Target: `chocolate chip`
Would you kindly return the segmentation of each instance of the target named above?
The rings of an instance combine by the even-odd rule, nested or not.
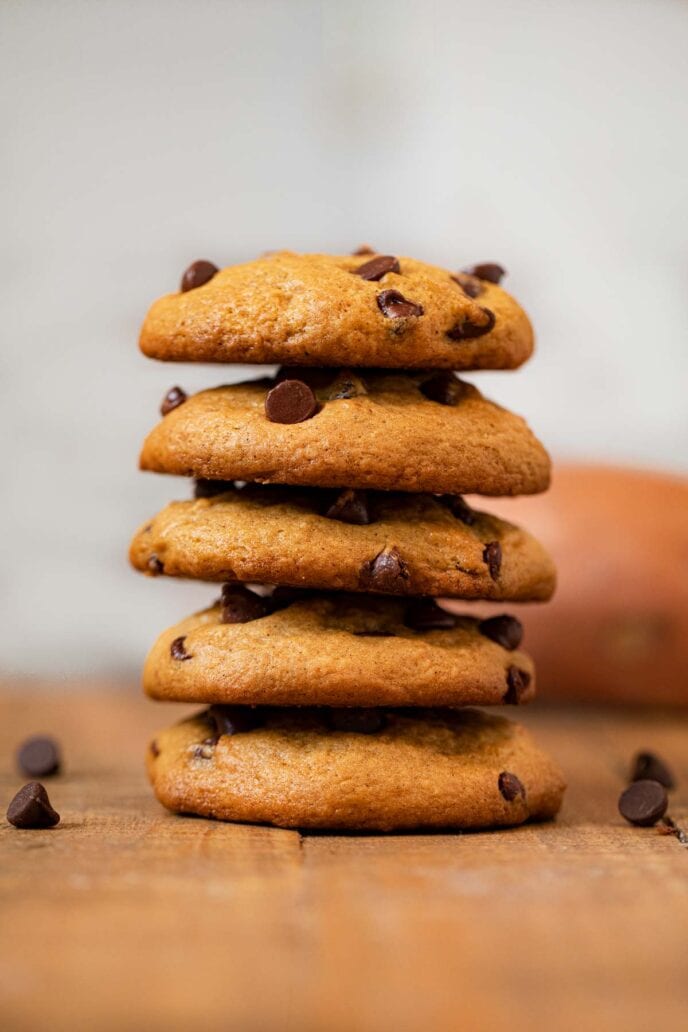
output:
[[[331,382],[335,371],[330,368],[291,366],[286,365],[280,366],[272,381],[275,385],[287,380],[296,380],[304,383],[315,392],[328,386]]]
[[[261,710],[249,706],[213,705],[207,710],[207,717],[215,728],[215,739],[208,740],[207,744],[224,735],[233,735],[248,732],[261,726],[264,722],[264,715]]]
[[[54,775],[59,772],[61,761],[59,745],[53,738],[46,736],[32,736],[25,740],[20,746],[17,752],[17,765],[22,773],[30,777],[46,777]]]
[[[471,526],[475,524],[477,518],[475,513],[460,495],[443,495],[440,499],[450,510],[454,516],[466,525]]]
[[[480,308],[486,317],[486,322],[479,324],[474,323],[467,319],[448,330],[447,335],[452,341],[458,341],[480,337],[490,332],[495,324],[495,316],[493,312],[486,308]]]
[[[507,614],[503,614],[479,621],[478,629],[481,634],[510,651],[515,650],[521,643],[523,636],[523,627],[519,620]]]
[[[645,779],[633,782],[622,794],[619,799],[618,807],[622,816],[631,823],[640,826],[650,826],[656,823],[665,813],[668,805],[668,799],[666,788],[657,781]]]
[[[284,424],[296,424],[313,417],[317,410],[317,400],[311,388],[301,380],[283,380],[268,392],[265,403],[265,412],[268,419],[273,422]]]
[[[60,816],[51,806],[47,792],[43,785],[35,781],[31,781],[22,787],[11,801],[7,811],[7,820],[14,826],[21,829],[40,828],[49,828],[59,824]]]
[[[419,388],[422,394],[430,400],[446,406],[456,406],[464,391],[464,385],[450,372],[443,372],[436,373],[428,379],[421,383]]]
[[[643,780],[650,780],[655,781],[669,789],[674,788],[676,783],[672,772],[666,763],[660,757],[650,752],[639,752],[634,759],[630,778],[631,782]]]
[[[397,258],[393,256],[383,255],[378,255],[355,270],[352,270],[354,274],[367,281],[378,281],[389,272],[400,273],[400,266]]]
[[[344,489],[340,493],[335,501],[328,509],[325,514],[328,518],[355,525],[368,525],[371,521],[366,492],[362,490]]]
[[[486,544],[483,551],[483,560],[488,566],[491,579],[495,581],[498,579],[500,573],[502,561],[502,550],[499,541],[493,541]]]
[[[210,498],[235,489],[235,485],[233,481],[203,479],[199,478],[194,481],[194,498]]]
[[[377,252],[371,246],[366,244],[362,244],[359,248],[352,252],[352,256],[360,256],[370,254],[374,254]]]
[[[152,575],[156,576],[164,573],[164,565],[157,555],[153,554],[149,557],[147,564],[148,569]]]
[[[506,274],[506,270],[500,265],[496,263],[480,263],[462,270],[464,273],[498,285]]]
[[[478,278],[461,273],[456,273],[450,277],[470,298],[475,298],[481,295],[484,289]]]
[[[221,623],[229,624],[250,622],[266,615],[269,609],[268,600],[239,584],[228,583],[222,586],[221,601],[222,610],[221,615]]]
[[[341,370],[331,385],[328,395],[328,400],[335,400],[346,399],[358,396],[366,395],[368,392],[364,382],[360,377],[348,370]]]
[[[380,310],[386,318],[394,319],[412,317],[419,317],[423,315],[424,311],[423,306],[407,299],[398,291],[393,289],[388,289],[377,295],[377,303]]]
[[[508,667],[506,676],[507,686],[507,691],[502,699],[504,703],[510,705],[518,705],[523,695],[529,686],[531,679],[531,675],[526,671],[513,665]]]
[[[349,708],[330,708],[325,711],[328,724],[332,730],[365,734],[372,734],[382,730],[386,722],[384,714],[377,709]]]
[[[154,758],[157,758],[160,754],[160,749],[156,740],[154,738],[150,744],[149,748],[151,753]]]
[[[170,648],[170,654],[173,659],[180,661],[184,661],[192,659],[192,655],[186,652],[185,645],[186,636],[179,636],[172,641]]]
[[[404,623],[407,627],[417,631],[425,631],[451,629],[457,625],[455,616],[438,606],[433,599],[419,598],[410,603],[405,612]]]
[[[526,795],[525,789],[519,778],[515,774],[505,771],[499,774],[498,781],[499,790],[506,801],[512,802],[519,796],[524,799]]]
[[[392,637],[396,636],[393,631],[381,630],[359,630],[353,632],[354,636],[365,637]]]
[[[181,405],[187,400],[188,396],[184,390],[178,386],[174,386],[168,391],[163,400],[160,407],[160,412],[162,416],[166,416],[170,412]]]
[[[219,270],[215,264],[206,260],[197,260],[190,265],[185,271],[182,278],[180,288],[183,293],[199,287],[210,281],[216,274]]]
[[[366,562],[362,565],[359,576],[363,584],[381,592],[397,593],[405,587],[404,582],[409,580],[408,568],[396,549],[392,548],[381,552],[373,559]]]
[[[295,602],[301,601],[310,596],[311,592],[307,589],[292,587],[286,586],[277,586],[266,601],[269,605],[270,610],[275,611],[285,608]]]

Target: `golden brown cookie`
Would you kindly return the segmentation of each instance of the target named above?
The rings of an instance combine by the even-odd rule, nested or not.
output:
[[[246,707],[213,707],[208,715],[201,714],[157,735],[148,752],[148,771],[157,799],[170,810],[234,821],[274,824],[281,827],[384,830],[422,828],[477,828],[520,824],[529,819],[553,818],[560,806],[565,786],[559,767],[536,747],[526,730],[504,719],[473,710],[384,711],[290,710],[246,711]]]
[[[552,595],[556,574],[550,557],[532,536],[511,524],[470,508],[459,498],[377,492],[323,491],[249,485],[214,497],[171,503],[136,533],[129,551],[132,564],[142,572],[216,581],[242,581],[324,589],[501,600],[546,600]]]
[[[522,419],[485,399],[476,388],[445,374],[418,376],[366,372],[362,379],[316,370],[310,386],[294,379],[262,380],[207,390],[175,403],[144,443],[140,464],[144,470],[206,478],[331,487],[371,488],[420,492],[508,495],[537,493],[549,486],[550,457]]]
[[[185,277],[185,290],[158,299],[149,311],[140,334],[140,347],[147,356],[164,360],[247,363],[281,363],[310,366],[362,366],[387,368],[506,369],[518,367],[533,351],[533,334],[528,318],[516,301],[492,281],[450,272],[413,259],[388,256],[301,255],[285,251],[215,272],[209,264]]]
[[[527,703],[536,694],[532,660],[518,648],[523,630],[517,620],[507,616],[487,621],[451,615],[430,600],[405,600],[357,595],[306,595],[275,611],[270,599],[229,588],[225,595],[226,605],[219,604],[188,618],[163,633],[151,650],[144,667],[143,684],[148,696],[167,701],[296,706],[449,706]]]

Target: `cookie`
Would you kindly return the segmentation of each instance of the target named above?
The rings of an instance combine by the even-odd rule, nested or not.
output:
[[[131,544],[130,557],[134,567],[144,572],[215,581],[242,581],[324,589],[501,600],[548,600],[555,587],[555,570],[551,559],[539,543],[525,531],[489,515],[469,508],[460,498],[396,493],[336,491],[248,485],[213,497],[172,503],[139,530]]]
[[[536,493],[547,489],[550,473],[550,457],[522,419],[485,399],[475,387],[456,380],[452,374],[417,375],[369,373],[362,377],[317,370],[310,384],[294,379],[262,380],[202,391],[177,404],[149,434],[139,459],[142,470],[207,478],[315,486],[365,488],[419,492],[509,495]]]
[[[297,706],[455,706],[529,702],[536,692],[532,660],[516,647],[522,634],[519,622],[503,616],[500,623],[450,615],[431,600],[407,601],[381,597],[313,594],[274,610],[268,600],[259,599],[256,609],[226,612],[221,603],[190,617],[161,634],[144,666],[143,683],[146,693],[155,699],[188,702]],[[231,587],[225,597],[236,606]]]
[[[148,752],[148,771],[157,799],[170,810],[233,821],[274,824],[280,827],[379,830],[426,828],[479,828],[520,824],[527,820],[554,817],[560,806],[565,786],[557,765],[538,749],[524,729],[504,719],[473,710],[367,711],[270,709],[241,712],[242,707],[214,708],[208,714],[201,714],[157,735]]]
[[[283,363],[308,366],[362,366],[388,368],[507,369],[518,367],[533,350],[533,333],[528,318],[517,302],[494,282],[447,271],[413,259],[378,256],[301,255],[285,251],[218,271],[209,263],[193,263],[181,292],[165,296],[151,306],[140,335],[141,350],[151,358],[176,361],[251,363]]]

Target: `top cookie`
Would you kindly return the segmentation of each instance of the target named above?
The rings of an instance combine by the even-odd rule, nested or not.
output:
[[[283,251],[214,272],[211,263],[196,263],[185,273],[181,292],[159,298],[148,312],[140,336],[140,349],[149,357],[171,361],[286,364],[304,366],[353,366],[385,368],[510,369],[520,366],[533,352],[533,332],[527,316],[515,300],[494,282],[462,273],[454,273],[410,258],[368,254],[355,256],[303,255]],[[496,279],[491,267],[477,267],[477,271]]]

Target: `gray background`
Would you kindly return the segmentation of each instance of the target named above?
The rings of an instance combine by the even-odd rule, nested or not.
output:
[[[189,390],[230,379],[232,370],[164,366],[145,361],[136,350],[137,329],[150,300],[175,287],[187,262],[201,256],[226,264],[278,247],[347,251],[365,241],[387,252],[416,255],[455,268],[477,259],[498,259],[510,269],[508,285],[530,311],[538,329],[539,353],[521,373],[475,376],[487,393],[528,416],[557,458],[580,457],[685,470],[688,453],[688,344],[686,304],[688,5],[674,0],[567,2],[321,2],[38,2],[5,0],[0,7],[0,104],[2,108],[2,431],[5,453],[2,516],[2,668],[10,673],[85,674],[134,670],[157,632],[215,594],[213,587],[143,579],[128,570],[124,555],[132,530],[169,498],[186,496],[187,484],[136,472],[137,451],[166,388],[178,380]]]

